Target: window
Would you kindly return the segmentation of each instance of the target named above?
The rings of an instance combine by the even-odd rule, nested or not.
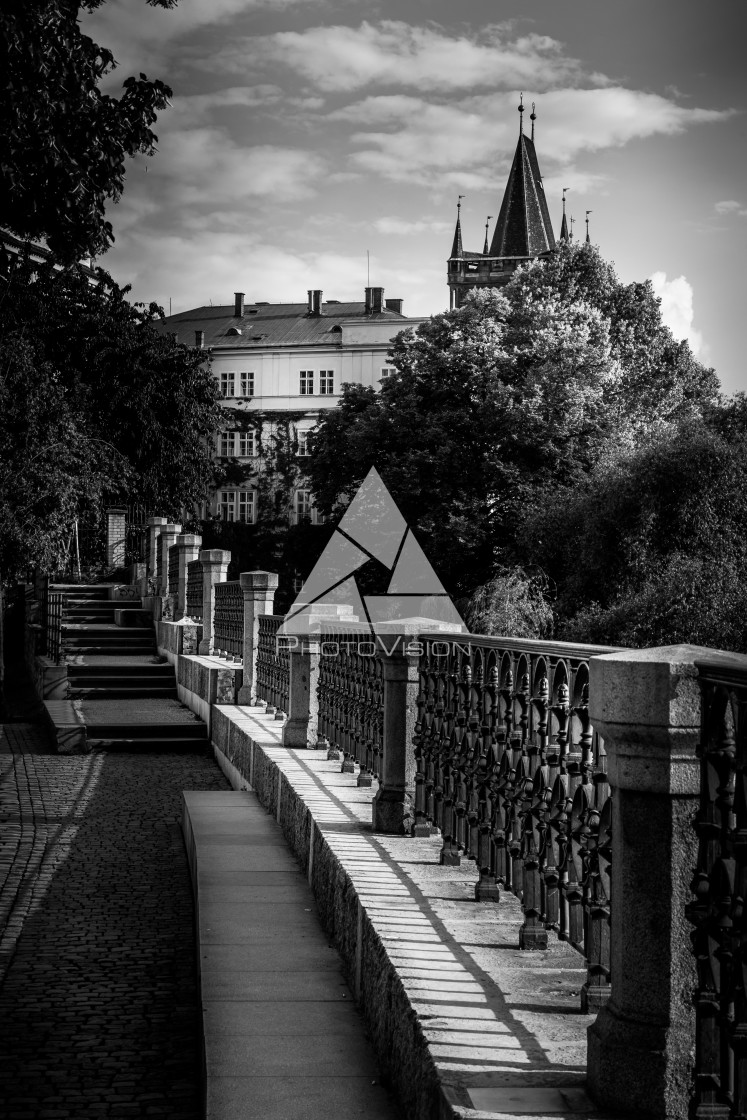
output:
[[[231,431],[224,431],[220,433],[220,455],[223,457],[229,457],[234,455],[234,433]]]
[[[239,376],[240,378],[240,395],[243,397],[253,397],[255,390],[255,377],[254,372],[241,372]]]
[[[313,395],[314,391],[314,372],[309,370],[302,370],[300,373],[300,385],[299,390],[301,395]]]
[[[242,522],[253,523],[255,519],[256,497],[255,491],[251,490],[243,490],[238,492],[238,520]]]
[[[334,394],[334,372],[331,370],[320,370],[319,377],[320,378],[319,391],[320,395],[330,395]]]
[[[312,434],[310,430],[297,431],[297,441],[298,447],[297,454],[300,456],[306,456],[310,455],[309,440],[309,436]]]
[[[231,398],[235,396],[235,374],[232,372],[224,372],[220,374],[220,386],[221,396],[224,398]]]
[[[254,523],[256,511],[256,493],[252,490],[231,491],[219,491],[218,498],[218,504],[220,516],[223,521]]]
[[[395,371],[394,367],[387,367],[381,367],[381,378],[382,380],[392,375]]]
[[[312,507],[311,494],[310,490],[297,490],[295,496],[294,522],[298,524],[304,521],[310,520]]]
[[[250,431],[243,431],[239,433],[238,438],[239,448],[238,453],[239,457],[245,458],[249,457],[252,458],[257,456],[257,433],[254,429]]]

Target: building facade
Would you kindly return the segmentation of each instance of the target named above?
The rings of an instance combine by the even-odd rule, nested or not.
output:
[[[400,299],[384,299],[384,288],[369,287],[362,302],[324,301],[322,290],[309,290],[307,304],[276,304],[246,301],[244,293],[236,292],[233,306],[202,307],[165,318],[162,329],[176,335],[177,341],[209,351],[212,371],[219,386],[226,420],[215,441],[216,489],[202,516],[216,515],[227,521],[256,522],[261,515],[262,500],[272,488],[279,456],[293,456],[298,482],[291,493],[276,500],[286,502],[289,523],[303,521],[320,522],[308,484],[303,479],[303,461],[308,455],[308,438],[322,412],[337,405],[344,382],[377,388],[391,370],[387,355],[395,334],[424,320],[405,317]]]

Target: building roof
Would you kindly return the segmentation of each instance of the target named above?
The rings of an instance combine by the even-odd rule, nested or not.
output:
[[[309,315],[307,303],[281,304],[261,303],[245,304],[243,316],[235,317],[233,305],[201,307],[166,317],[154,325],[167,333],[175,333],[178,342],[192,346],[195,342],[195,331],[204,331],[204,347],[227,349],[265,348],[280,345],[336,345],[342,340],[341,324],[356,320],[364,324],[390,324],[396,329],[404,329],[410,320],[402,314],[389,309],[367,314],[364,302],[343,303],[328,301],[322,303],[322,315]]]
[[[534,142],[521,131],[490,249],[489,257],[535,257],[555,248],[555,240],[544,191]]]

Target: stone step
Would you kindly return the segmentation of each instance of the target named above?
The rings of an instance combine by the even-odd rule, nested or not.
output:
[[[110,699],[129,699],[134,701],[140,699],[179,699],[175,684],[153,682],[137,683],[133,680],[132,682],[116,684],[111,683],[95,684],[70,684],[68,694],[71,699],[87,699],[91,700]]]
[[[85,600],[108,601],[110,593],[110,585],[56,584],[50,584],[50,590],[57,592],[64,592],[70,600]]]
[[[97,624],[114,624],[115,608],[113,604],[102,604],[102,606],[92,605],[71,610],[65,609],[62,616],[63,625],[68,624],[76,625]]]
[[[63,633],[63,643],[66,648],[79,651],[84,648],[89,648],[92,652],[96,650],[107,651],[119,650],[123,652],[139,650],[154,650],[155,642],[151,634],[134,630],[130,633],[126,632],[120,627],[110,635],[101,635],[82,633],[78,635],[67,633]]]
[[[207,742],[207,727],[201,721],[172,723],[138,722],[100,722],[84,715],[88,738],[114,740],[124,739],[133,740],[146,740],[150,738],[165,740],[180,738]]]
[[[117,607],[114,612],[114,624],[121,628],[130,628],[145,629],[153,631],[153,622],[152,617],[149,613],[138,608],[134,608],[128,605],[127,607]]]
[[[129,665],[125,661],[112,659],[111,665],[97,663],[89,665],[85,664],[68,664],[68,678],[71,682],[90,683],[95,684],[109,682],[114,678],[124,681],[135,678],[145,681],[160,680],[164,678],[174,680],[174,667],[169,663],[147,665],[133,658],[135,664]]]
[[[124,736],[111,737],[101,736],[97,733],[89,732],[87,743],[89,749],[110,750],[119,750],[131,752],[142,752],[151,751],[177,753],[201,752],[207,749],[208,742],[206,736],[203,740],[195,737],[179,737],[173,736],[161,737],[154,735],[147,737],[133,737],[129,738]]]

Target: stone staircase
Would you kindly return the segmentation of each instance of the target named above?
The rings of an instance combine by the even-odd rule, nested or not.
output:
[[[51,589],[65,594],[61,633],[67,673],[67,700],[46,702],[47,711],[56,732],[58,748],[68,750],[112,749],[146,751],[191,751],[207,748],[207,730],[203,722],[179,702],[173,665],[158,658],[153,622],[139,599],[121,601],[110,598],[110,585],[76,585],[54,584]]]

